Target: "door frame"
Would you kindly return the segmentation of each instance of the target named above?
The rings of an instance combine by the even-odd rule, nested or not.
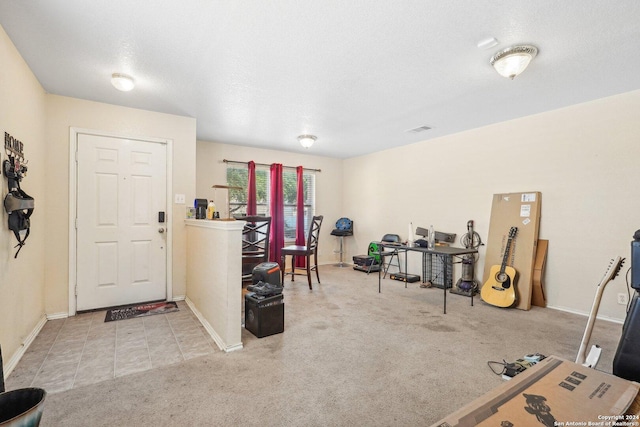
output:
[[[82,134],[97,136],[134,140],[146,142],[164,144],[166,152],[166,205],[165,209],[166,247],[166,297],[169,301],[173,297],[172,282],[173,237],[172,210],[172,165],[173,139],[134,136],[113,132],[98,130],[70,127],[69,162],[69,262],[68,270],[69,276],[69,300],[68,316],[74,316],[77,311],[77,265],[76,261],[77,251],[77,230],[76,226],[77,208],[77,162],[78,136]]]

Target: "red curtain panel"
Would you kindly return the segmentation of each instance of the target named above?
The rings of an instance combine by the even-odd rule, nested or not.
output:
[[[270,195],[270,214],[272,218],[270,237],[270,249],[269,254],[270,261],[280,263],[281,254],[281,250],[284,245],[284,209],[283,186],[283,165],[275,163],[270,166],[270,182],[271,186]]]
[[[295,244],[302,246],[306,244],[305,240],[304,213],[304,193],[303,170],[302,166],[296,167],[297,183],[297,205],[296,228],[296,237]],[[306,257],[297,257],[296,262],[296,267],[300,267],[302,268],[306,267]]]
[[[247,216],[253,216],[257,215],[256,190],[256,183],[255,168],[256,166],[254,161],[248,161],[248,182],[247,201],[247,205],[246,212]]]

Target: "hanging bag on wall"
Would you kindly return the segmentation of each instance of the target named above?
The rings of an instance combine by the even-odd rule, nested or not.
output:
[[[15,248],[18,248],[14,257],[16,259],[30,233],[30,218],[34,209],[34,199],[21,189],[19,183],[26,171],[26,166],[17,162],[12,156],[10,159],[3,162],[3,171],[8,180],[9,191],[4,200],[4,205],[5,209],[8,214],[8,227],[14,234],[18,242]]]

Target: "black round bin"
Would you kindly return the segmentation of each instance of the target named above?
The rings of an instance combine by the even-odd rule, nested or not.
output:
[[[0,426],[5,427],[34,427],[39,425],[44,407],[44,402],[46,394],[46,390],[39,388],[23,388],[11,391],[0,393]]]

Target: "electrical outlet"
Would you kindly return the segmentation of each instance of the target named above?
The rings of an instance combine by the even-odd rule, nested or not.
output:
[[[617,300],[618,304],[624,305],[628,304],[628,295],[624,293],[618,293],[617,296]]]

